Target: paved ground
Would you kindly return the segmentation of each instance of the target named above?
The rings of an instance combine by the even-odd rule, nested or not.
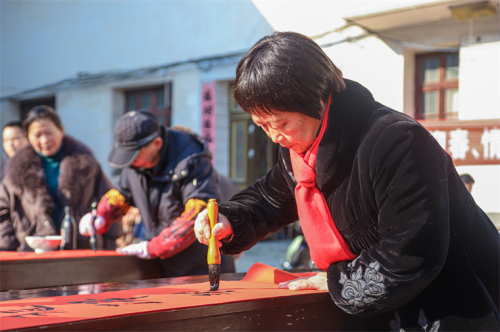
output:
[[[249,250],[243,253],[243,255],[235,262],[236,268],[236,272],[247,272],[250,267],[256,262],[260,262],[268,265],[282,269],[288,245],[291,243],[292,239],[287,239],[283,240],[272,240],[261,241]]]

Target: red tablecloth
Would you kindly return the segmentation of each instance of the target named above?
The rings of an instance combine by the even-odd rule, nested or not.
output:
[[[124,254],[120,254],[115,251],[97,250],[95,253],[91,250],[63,250],[59,251],[49,251],[41,253],[29,252],[18,252],[4,251],[0,252],[0,261],[13,260],[23,260],[46,259],[76,258],[85,257],[91,257],[114,256],[124,256]]]
[[[314,274],[292,274],[257,262],[252,266],[243,280],[239,281],[221,281],[219,291],[209,291],[209,282],[190,284],[167,286],[155,288],[137,289],[91,294],[6,301],[0,303],[0,330],[17,329],[78,321],[171,310],[196,307],[226,303],[231,303],[288,296],[321,292],[316,290],[300,291],[291,291],[287,289],[279,289],[277,283]]]

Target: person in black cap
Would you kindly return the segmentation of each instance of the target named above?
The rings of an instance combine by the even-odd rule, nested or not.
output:
[[[119,222],[131,205],[138,208],[145,228],[147,240],[118,249],[119,252],[147,259],[162,258],[159,262],[164,272],[164,277],[207,274],[206,247],[196,241],[193,229],[195,217],[200,211],[204,210],[209,199],[213,198],[220,200],[221,196],[211,161],[211,155],[204,141],[197,135],[181,131],[170,130],[161,125],[152,113],[141,110],[127,112],[117,121],[114,132],[115,144],[108,158],[108,163],[115,168],[123,169],[112,190],[104,195],[97,206],[97,217],[94,223],[98,235],[104,232],[114,223]],[[93,235],[93,229],[90,224],[90,214],[82,218],[80,225],[80,233],[87,236]],[[221,268],[224,272],[234,272],[234,261],[229,256],[224,258]]]

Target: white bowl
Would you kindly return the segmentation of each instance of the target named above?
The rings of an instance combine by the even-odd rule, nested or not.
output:
[[[52,251],[58,249],[60,245],[61,241],[61,236],[25,236],[25,240],[28,246],[35,250],[36,253],[41,253],[47,251]]]

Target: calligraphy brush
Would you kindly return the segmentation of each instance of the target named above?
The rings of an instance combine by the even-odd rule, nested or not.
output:
[[[220,268],[221,258],[217,238],[213,235],[212,231],[218,220],[218,207],[217,203],[215,199],[210,199],[207,207],[208,215],[210,223],[210,230],[211,234],[209,242],[207,257],[210,287],[210,291],[214,291],[218,290],[219,286],[220,276]]]
[[[91,236],[90,239],[90,244],[93,251],[94,252],[96,252],[96,231],[94,223],[97,215],[97,209],[96,211],[97,203],[98,202],[95,202],[91,204],[93,205],[92,206],[91,222],[90,224],[93,231]]]

